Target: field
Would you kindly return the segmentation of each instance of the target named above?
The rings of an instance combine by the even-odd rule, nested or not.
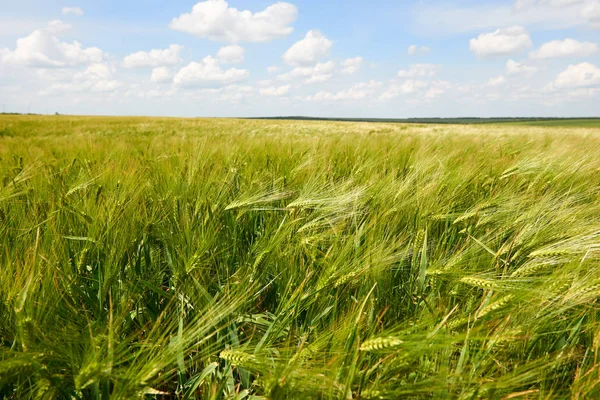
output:
[[[0,397],[7,399],[203,398],[208,399],[429,399],[503,399],[598,398],[600,392],[600,128],[596,125],[531,126],[515,124],[445,125],[203,119],[0,116]]]

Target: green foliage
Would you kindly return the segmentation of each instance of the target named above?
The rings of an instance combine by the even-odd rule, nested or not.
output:
[[[418,125],[293,121],[0,116],[0,139],[0,396],[4,398],[81,399],[178,398],[182,399],[307,398],[324,399],[473,398],[597,398],[600,394],[598,297],[600,290],[600,130],[592,127],[551,128],[503,125]]]

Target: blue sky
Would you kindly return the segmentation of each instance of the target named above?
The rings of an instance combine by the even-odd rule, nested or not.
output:
[[[119,115],[216,116],[255,116],[300,115],[339,117],[600,116],[600,0],[413,1],[326,1],[307,0],[286,2],[218,0],[200,1],[45,1],[23,0],[16,2],[1,0],[0,31],[0,100],[5,111],[23,112]]]

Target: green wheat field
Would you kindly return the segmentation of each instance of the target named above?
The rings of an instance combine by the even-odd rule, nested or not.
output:
[[[598,123],[444,125],[214,119],[124,118],[49,116],[0,116],[0,397],[6,399],[443,399],[595,399],[600,395],[600,129]]]

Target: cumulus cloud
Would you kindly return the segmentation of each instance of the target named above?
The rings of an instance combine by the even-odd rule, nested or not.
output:
[[[520,26],[513,26],[508,28],[500,29],[490,33],[485,33],[480,35],[476,38],[470,40],[470,49],[473,54],[480,58],[514,54],[521,52],[532,46],[532,42],[526,29]]]
[[[275,66],[269,66],[267,69],[268,73],[270,74],[277,73],[275,72],[279,71],[279,67]]]
[[[532,52],[529,54],[530,58],[535,59],[563,58],[568,57],[585,57],[600,53],[600,47],[598,44],[590,42],[581,42],[568,38],[563,40],[556,40],[545,43],[537,50]]]
[[[387,100],[395,98],[401,95],[405,95],[414,93],[418,91],[426,88],[429,86],[428,82],[421,80],[407,80],[400,85],[394,84],[380,96],[380,99]]]
[[[100,63],[90,65],[85,71],[75,74],[74,79],[77,80],[85,80],[94,79],[98,80],[107,79],[111,77],[113,72],[112,68],[108,64]]]
[[[82,16],[84,13],[83,9],[80,7],[65,7],[63,8],[62,9],[62,13],[63,15],[67,15]]]
[[[339,91],[335,93],[325,91],[321,91],[312,96],[308,96],[305,100],[312,101],[343,101],[362,100],[371,97],[376,89],[380,88],[383,84],[378,81],[372,80],[368,82],[359,83],[346,90]]]
[[[407,52],[409,56],[413,56],[424,55],[428,54],[431,50],[429,47],[425,46],[410,45]]]
[[[289,93],[291,86],[289,85],[284,85],[282,86],[275,87],[277,86],[275,86],[263,88],[259,90],[259,93],[264,96],[278,97],[286,95]]]
[[[576,88],[600,86],[600,68],[590,63],[579,63],[581,64],[571,65],[564,71],[560,73],[552,85],[555,88],[559,89]]]
[[[164,67],[157,67],[152,70],[151,77],[151,81],[157,83],[162,83],[171,81],[172,75],[168,68]]]
[[[190,13],[185,13],[172,20],[169,26],[172,29],[189,33],[217,41],[236,43],[244,41],[249,42],[264,42],[289,35],[293,32],[293,27],[289,26],[297,19],[298,9],[291,3],[279,2],[268,7],[262,11],[254,13],[248,10],[240,10],[230,7],[225,0],[210,0],[197,3]]]
[[[238,64],[243,62],[244,60],[245,49],[238,45],[231,45],[222,47],[218,50],[217,54],[217,58],[220,62],[230,64]]]
[[[261,80],[257,82],[256,81],[256,86],[261,87],[265,87],[272,86],[273,82],[272,80]]]
[[[370,80],[370,81],[359,83],[353,86],[354,88],[361,89],[372,90],[381,88],[383,85],[383,83],[379,81],[374,80]]]
[[[177,91],[177,87],[172,88],[173,92],[178,94],[179,98],[193,101],[200,100],[207,100],[211,102],[223,102],[228,105],[240,103],[252,96],[256,93],[256,88],[248,85],[229,84],[221,87],[198,87],[193,90],[185,91]]]
[[[587,20],[593,28],[600,28],[600,1],[594,1],[585,5],[581,12],[581,16]]]
[[[533,66],[526,65],[525,63],[520,63],[510,59],[506,62],[505,68],[506,74],[511,75],[525,75],[529,76],[534,74],[537,70],[537,68]]]
[[[409,69],[405,70],[400,70],[398,73],[398,77],[403,78],[426,77],[432,77],[436,75],[438,71],[439,67],[433,64],[414,64],[409,66]]]
[[[218,100],[224,101],[229,103],[233,102],[234,103],[240,102],[253,95],[255,90],[253,87],[244,85],[231,85],[226,87],[216,90],[216,92],[220,92],[221,94]]]
[[[278,80],[288,81],[294,79],[303,78],[305,83],[322,83],[327,81],[333,77],[333,72],[336,66],[335,62],[331,61],[324,63],[319,63],[312,67],[295,67],[292,71],[282,74],[277,77]]]
[[[308,96],[306,100],[313,101],[332,101],[355,100],[361,100],[368,96],[367,92],[350,88],[351,89],[340,91],[335,93],[324,91],[320,91],[312,96]]]
[[[49,21],[47,27],[47,31],[52,34],[57,35],[70,31],[72,28],[72,26],[60,20],[51,20],[53,21]]]
[[[435,81],[430,84],[429,88],[424,96],[426,100],[433,100],[439,97],[445,93],[452,86],[449,82],[445,81]]]
[[[513,5],[516,11],[517,10],[518,11],[531,8],[532,7],[536,4],[537,0],[515,0]]]
[[[408,80],[399,85],[394,85],[381,95],[381,99],[385,100],[394,98],[399,96],[403,94],[410,94],[415,92],[421,89],[425,89],[428,85],[427,81],[415,80]]]
[[[566,29],[600,24],[600,0],[569,0],[529,1],[525,0],[512,4],[508,1],[491,1],[469,2],[446,1],[420,2],[414,7],[411,22],[416,32],[431,34],[451,34],[491,30],[501,27],[514,25],[525,26],[531,29]]]
[[[232,68],[224,71],[220,66],[218,60],[210,56],[206,56],[201,62],[192,62],[178,71],[173,80],[175,85],[183,87],[216,87],[239,82],[246,80],[250,74],[248,70]]]
[[[135,87],[123,93],[125,97],[137,97],[143,99],[158,99],[169,100],[172,96],[176,94],[176,90],[172,88],[167,89],[163,89],[157,88],[159,89],[141,90]]]
[[[559,8],[563,8],[568,7],[575,5],[580,5],[586,2],[588,0],[514,0],[514,6],[515,10],[519,11],[523,11],[530,10],[535,7]]]
[[[126,56],[123,61],[123,66],[127,68],[154,67],[177,64],[181,62],[180,54],[184,47],[184,46],[172,44],[166,49],[153,49],[149,52],[139,51]]]
[[[17,40],[16,47],[14,50],[4,50],[2,57],[2,61],[8,64],[24,65],[34,67],[66,67],[92,63],[99,63],[104,59],[105,53],[100,49],[96,47],[92,47],[84,48],[79,42],[75,41],[71,43],[61,41],[46,29],[39,29],[34,31],[26,37]]]
[[[359,56],[357,57],[351,58],[344,60],[341,64],[342,68],[341,72],[347,75],[351,75],[359,71],[364,59],[364,58]]]
[[[502,75],[495,77],[490,79],[486,84],[485,86],[491,87],[495,87],[503,85],[506,81],[506,78]]]
[[[68,81],[60,82],[53,84],[40,93],[43,95],[47,95],[64,93],[97,92],[106,93],[115,91],[123,85],[117,80],[113,79],[113,70],[107,63],[95,63],[88,66],[84,71],[74,74]]]
[[[394,99],[400,96],[404,96],[411,95],[412,102],[430,101],[444,94],[451,86],[449,82],[441,80],[428,81],[417,79],[416,80],[410,79],[400,83],[393,83],[388,87],[386,91],[379,96],[379,99],[384,101]]]
[[[313,64],[328,54],[333,44],[333,43],[318,30],[312,30],[307,33],[305,37],[290,47],[282,57],[285,63],[289,65],[308,65]]]

